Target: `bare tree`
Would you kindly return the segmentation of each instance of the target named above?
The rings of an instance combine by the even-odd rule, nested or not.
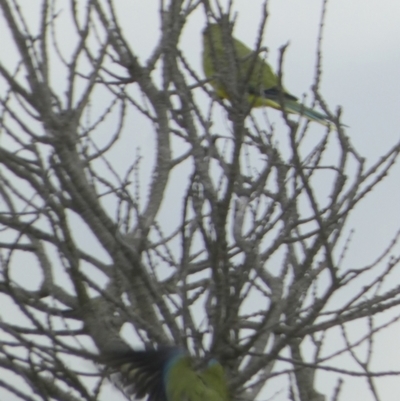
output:
[[[213,355],[225,366],[234,398],[252,400],[277,377],[288,378],[284,398],[302,401],[325,400],[315,375],[319,371],[331,372],[338,384],[330,399],[339,400],[342,376],[365,376],[374,399],[380,399],[375,384],[376,377],[400,373],[371,370],[375,334],[398,318],[399,286],[386,281],[400,263],[393,249],[398,237],[368,266],[350,269],[342,263],[351,239],[345,224],[354,208],[389,172],[400,151],[397,143],[368,168],[346,135],[338,115],[331,114],[318,91],[319,73],[314,86],[315,99],[336,123],[336,131],[322,130],[310,147],[308,126],[284,114],[288,130],[279,132],[252,111],[242,90],[246,83],[227,79],[230,92],[238,95],[229,103],[216,98],[196,67],[191,65],[180,48],[181,33],[195,11],[203,10],[205,17],[212,20],[228,12],[215,2],[183,0],[160,1],[161,32],[159,42],[145,63],[137,58],[136,43],[128,40],[116,12],[117,2],[95,0],[63,2],[61,11],[56,2],[43,0],[38,15],[25,15],[22,0],[0,0],[2,24],[7,26],[15,53],[2,53],[0,63],[1,84],[0,193],[1,256],[0,387],[17,400],[102,400],[104,377],[99,366],[90,362],[96,353],[127,346],[120,336],[121,329],[130,327],[135,344],[177,344],[188,348],[195,356]],[[367,324],[363,336],[355,341],[348,336],[348,325],[362,318]],[[151,152],[141,155],[137,148],[145,136],[155,142]],[[337,333],[336,349],[326,351],[326,343],[333,333]],[[374,316],[390,310],[390,319],[378,324]],[[352,358],[352,368],[336,362],[342,355]],[[353,350],[362,343],[367,346],[364,360]],[[216,116],[226,112],[225,128],[216,123]],[[267,17],[266,12],[260,22],[259,45]],[[71,33],[59,30],[60,21],[67,21]],[[277,144],[277,137],[289,138],[287,147]],[[171,202],[170,191],[183,195]],[[227,48],[234,48],[227,29]],[[119,155],[122,149],[130,149],[123,157]],[[63,45],[73,43],[69,51]]]

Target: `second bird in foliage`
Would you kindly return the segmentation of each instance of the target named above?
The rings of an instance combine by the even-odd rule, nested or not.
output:
[[[101,362],[107,366],[111,373],[118,373],[125,392],[134,399],[139,399],[146,397],[148,401],[229,401],[228,388],[223,368],[217,361],[211,360],[204,369],[198,370],[195,366],[195,362],[183,349],[172,347],[155,350],[150,350],[109,353],[101,358]]]

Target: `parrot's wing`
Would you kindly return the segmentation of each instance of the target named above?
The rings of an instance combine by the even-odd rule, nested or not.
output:
[[[100,362],[108,367],[112,374],[118,373],[118,379],[125,393],[130,396],[134,396],[134,399],[140,399],[146,396],[148,401],[168,401],[165,385],[165,375],[169,365],[177,358],[185,355],[184,351],[178,348],[167,347],[158,350],[128,351],[109,352],[100,358]]]
[[[229,45],[225,44],[221,26],[218,24],[209,24],[203,33],[203,67],[204,73],[207,78],[211,79],[211,83],[217,91],[218,95],[223,98],[229,98],[224,83],[228,71],[233,71],[230,67],[231,63],[235,62],[237,69],[237,80],[246,80],[249,89],[261,96],[263,90],[268,90],[278,86],[278,78],[270,66],[266,61],[240,41],[231,37],[233,48],[233,60],[229,50]]]
[[[228,401],[230,397],[229,396],[229,392],[224,370],[221,364],[215,360],[211,360],[207,368],[201,373],[201,377],[207,387],[217,393],[221,401]]]

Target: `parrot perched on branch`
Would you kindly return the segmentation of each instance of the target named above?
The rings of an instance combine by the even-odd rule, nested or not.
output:
[[[306,107],[298,102],[297,98],[279,86],[279,79],[270,66],[262,58],[237,39],[232,38],[232,44],[225,43],[223,31],[220,24],[209,24],[203,32],[203,68],[206,78],[210,79],[210,83],[214,88],[218,96],[223,99],[229,99],[231,95],[229,92],[227,82],[233,78],[228,76],[230,72],[235,71],[235,79],[239,79],[246,83],[249,103],[254,107],[259,107],[266,106],[281,110],[283,104],[286,112],[302,115],[311,121],[315,121],[326,126],[334,127],[334,125],[327,115]],[[233,69],[231,63],[236,63]]]
[[[146,401],[229,401],[228,388],[223,368],[216,360],[211,360],[205,368],[199,371],[195,367],[194,361],[183,349],[172,347],[155,350],[147,350],[109,353],[100,358],[101,362],[107,366],[112,373],[118,373],[124,392],[135,399],[140,399],[147,396]]]

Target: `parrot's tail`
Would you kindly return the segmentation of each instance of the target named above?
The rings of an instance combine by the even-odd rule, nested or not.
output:
[[[284,103],[286,112],[300,115],[306,117],[308,120],[317,122],[321,124],[330,128],[335,128],[335,124],[330,120],[328,116],[322,113],[316,111],[301,104],[296,101],[289,100],[285,100]]]

